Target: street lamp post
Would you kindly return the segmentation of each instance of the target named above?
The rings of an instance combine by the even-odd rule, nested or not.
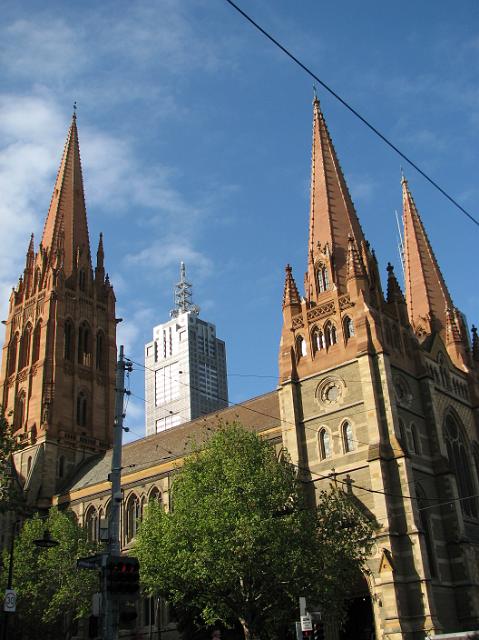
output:
[[[13,583],[14,550],[14,547],[16,527],[19,521],[14,521],[12,527],[10,545],[9,567],[7,589],[11,591]],[[48,549],[59,545],[59,542],[53,539],[46,528],[42,538],[34,540],[33,542],[39,549]],[[7,640],[7,634],[11,612],[4,612],[4,621],[2,635],[2,640]]]
[[[14,521],[12,525],[10,544],[9,555],[9,566],[8,573],[7,590],[12,590],[13,572],[14,545],[14,543],[16,526],[18,521]],[[7,640],[7,632],[10,614],[9,612],[4,612],[4,618],[2,636],[2,640]]]

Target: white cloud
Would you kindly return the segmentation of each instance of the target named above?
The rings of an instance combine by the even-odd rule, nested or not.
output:
[[[177,267],[182,260],[189,266],[194,266],[199,278],[204,278],[210,274],[213,266],[212,262],[209,257],[194,248],[186,242],[165,239],[162,238],[135,253],[131,253],[126,256],[126,261],[128,265],[133,266],[145,267],[156,277],[161,272],[174,266]]]

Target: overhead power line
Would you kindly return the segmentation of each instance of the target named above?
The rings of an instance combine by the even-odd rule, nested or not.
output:
[[[335,91],[322,80],[305,64],[275,38],[263,28],[236,4],[231,0],[224,0],[231,6],[261,33],[277,47],[296,64],[345,107],[387,145],[429,182],[433,186],[468,218],[472,222],[479,227],[479,221],[470,213],[454,198],[423,170],[409,157],[404,153],[387,137],[382,133]]]

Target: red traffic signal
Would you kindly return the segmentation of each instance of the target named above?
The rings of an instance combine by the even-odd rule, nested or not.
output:
[[[137,558],[129,557],[111,557],[108,562],[106,570],[107,572],[107,589],[110,593],[114,593],[128,595],[135,595],[139,590],[139,563]]]

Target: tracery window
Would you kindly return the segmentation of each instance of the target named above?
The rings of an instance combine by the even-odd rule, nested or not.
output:
[[[325,459],[331,456],[331,444],[329,432],[324,427],[319,434],[319,441],[320,455],[321,459]]]
[[[17,356],[18,344],[18,335],[16,332],[11,339],[8,350],[8,375],[12,375],[16,369]]]
[[[125,538],[127,543],[134,539],[136,536],[138,525],[141,518],[141,505],[140,501],[136,495],[132,494],[128,499],[125,512]]]
[[[105,337],[103,331],[98,331],[96,338],[96,369],[100,371],[105,371]]]
[[[350,317],[346,316],[344,320],[344,331],[346,340],[347,340],[355,335],[354,330],[354,326],[353,321]]]
[[[455,474],[461,507],[464,515],[470,517],[477,518],[477,503],[475,498],[473,497],[476,493],[471,470],[469,458],[467,451],[466,441],[460,424],[450,412],[446,417],[445,428],[445,439],[448,458],[452,470]]]
[[[91,333],[90,328],[87,322],[82,322],[79,328],[78,337],[78,362],[85,366],[91,366]]]
[[[329,321],[324,327],[325,343],[327,348],[337,343],[337,334],[335,326]]]
[[[354,446],[353,433],[351,424],[349,422],[345,422],[342,428],[344,448],[345,453],[353,451],[355,447]]]
[[[40,319],[37,323],[33,336],[32,357],[32,364],[38,361],[40,353],[41,334],[42,330],[42,322]]]
[[[401,444],[403,449],[406,454],[408,450],[405,426],[403,421],[400,417],[399,420],[399,432],[401,440]]]
[[[30,323],[28,323],[24,330],[21,340],[20,346],[19,369],[23,369],[24,367],[28,366],[30,358],[30,351],[32,331],[32,327]]]
[[[78,426],[86,427],[88,418],[88,405],[86,393],[84,391],[80,391],[77,397],[76,419]]]
[[[74,358],[74,341],[75,331],[73,323],[70,319],[67,319],[64,324],[64,359],[72,362]]]
[[[318,291],[321,293],[329,289],[329,276],[327,267],[321,264],[318,268],[317,273]]]
[[[296,341],[296,356],[298,360],[302,357],[306,356],[307,354],[305,341],[302,336],[297,336]]]
[[[99,538],[99,521],[98,514],[95,507],[91,506],[88,510],[85,519],[85,525],[87,536],[88,541],[92,542],[96,542]]]
[[[420,442],[418,432],[415,424],[411,422],[410,429],[410,430],[412,450],[414,453],[419,455],[421,452]]]
[[[25,392],[21,391],[18,395],[16,399],[14,413],[14,425],[17,430],[23,427],[25,420],[25,407],[26,399]]]
[[[313,352],[314,353],[325,348],[325,344],[323,332],[316,327],[312,331],[311,337]]]

